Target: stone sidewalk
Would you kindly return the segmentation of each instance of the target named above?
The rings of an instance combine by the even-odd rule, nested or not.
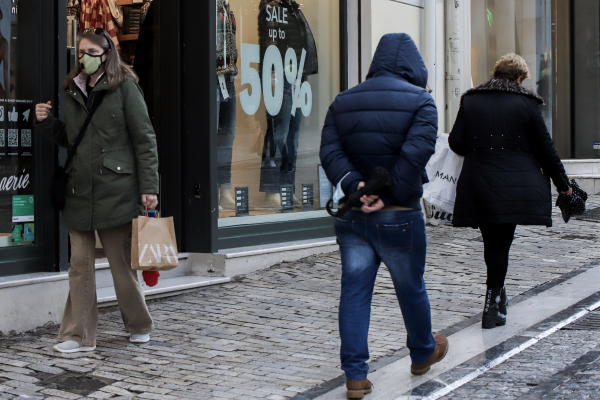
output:
[[[101,311],[97,351],[88,354],[62,355],[50,350],[56,342],[57,327],[42,329],[31,335],[0,339],[0,398],[15,398],[22,394],[31,398],[64,399],[90,398],[197,399],[286,399],[340,376],[337,319],[341,267],[339,253],[334,253],[291,263],[283,263],[224,285],[206,288],[171,298],[148,302],[156,327],[150,343],[140,346],[129,343],[117,308]],[[434,332],[470,318],[481,311],[485,286],[485,270],[481,237],[477,230],[446,227],[428,227],[429,245],[426,278],[431,304]],[[507,287],[510,298],[590,263],[600,262],[600,224],[574,220],[565,225],[557,214],[554,228],[520,227],[513,247]],[[373,361],[400,351],[405,347],[406,335],[388,271],[383,266],[379,273],[373,303],[370,333],[370,348]],[[600,196],[588,199],[588,208],[600,207]]]

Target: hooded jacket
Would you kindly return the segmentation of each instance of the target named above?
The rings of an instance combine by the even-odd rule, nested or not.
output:
[[[494,79],[466,92],[463,96],[455,124],[449,137],[450,148],[456,153],[465,157],[463,166],[457,185],[453,224],[459,227],[478,227],[485,224],[552,225],[552,206],[550,177],[560,191],[569,191],[569,180],[545,124],[540,107],[544,103],[542,98],[526,89],[517,83],[501,79]]]
[[[406,34],[388,34],[382,38],[377,49],[366,81],[353,88],[338,95],[329,109],[323,130],[320,154],[321,161],[330,182],[337,185],[343,177],[342,188],[346,196],[356,191],[359,183],[376,167],[383,167],[390,171],[394,180],[394,195],[382,198],[386,206],[395,205],[418,210],[423,191],[422,184],[428,182],[425,167],[434,152],[437,136],[438,120],[436,107],[432,97],[425,89],[428,75],[425,65],[413,40]]]

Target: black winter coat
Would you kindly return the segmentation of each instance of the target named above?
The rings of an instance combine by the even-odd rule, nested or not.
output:
[[[458,181],[453,224],[458,227],[476,227],[486,224],[552,225],[551,212],[551,188],[549,176],[560,191],[569,191],[569,180],[545,124],[540,108],[543,101],[540,97],[522,87],[518,83],[499,79],[495,79],[467,92],[463,97],[456,122],[449,137],[450,148],[456,153],[465,157],[462,171]]]

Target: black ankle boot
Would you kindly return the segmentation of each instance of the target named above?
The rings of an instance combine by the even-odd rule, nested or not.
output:
[[[501,291],[500,298],[499,308],[499,312],[502,314],[506,317],[507,315],[507,311],[508,301],[505,287],[503,287]]]
[[[491,329],[497,326],[501,326],[506,324],[506,316],[500,312],[499,306],[500,308],[501,296],[502,288],[487,288],[486,296],[485,300],[484,309],[482,320],[482,329]]]

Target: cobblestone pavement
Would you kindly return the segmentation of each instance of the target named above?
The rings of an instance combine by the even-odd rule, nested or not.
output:
[[[283,263],[224,285],[205,288],[176,297],[148,302],[156,327],[149,344],[137,345],[129,344],[117,308],[101,311],[97,351],[88,354],[62,355],[50,350],[56,342],[57,327],[41,329],[32,335],[0,339],[0,398],[14,398],[21,395],[31,398],[64,399],[88,398],[201,399],[287,399],[340,375],[338,350],[337,307],[339,297],[340,259],[338,252],[291,263]],[[482,242],[478,230],[446,227],[428,227],[429,243],[426,278],[431,303],[434,332],[465,320],[481,311],[484,291],[485,271]],[[510,298],[580,267],[600,261],[599,224],[573,220],[567,225],[556,215],[554,228],[519,227],[513,248],[507,288]],[[373,361],[405,348],[406,335],[388,271],[381,267],[374,296],[370,334],[370,348]],[[588,207],[600,207],[600,196],[588,200]],[[579,346],[578,352],[591,348],[591,343]]]

